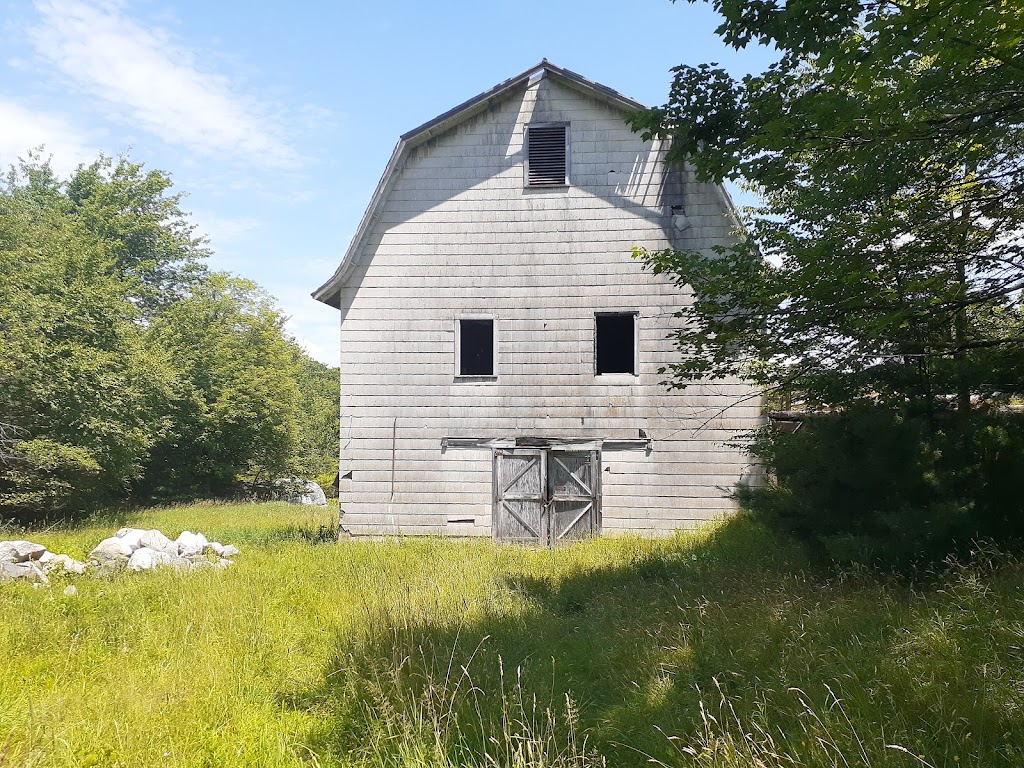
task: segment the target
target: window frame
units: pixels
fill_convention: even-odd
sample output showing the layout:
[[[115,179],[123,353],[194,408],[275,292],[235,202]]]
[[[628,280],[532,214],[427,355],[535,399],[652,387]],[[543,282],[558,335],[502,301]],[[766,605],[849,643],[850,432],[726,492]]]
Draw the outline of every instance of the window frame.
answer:
[[[462,382],[491,382],[497,380],[498,374],[499,325],[497,316],[493,314],[469,313],[457,314],[454,320],[454,380]],[[462,357],[461,353],[462,333],[462,320],[489,320],[492,324],[492,374],[462,374],[461,369]]]
[[[605,380],[613,380],[617,378],[632,381],[639,378],[639,356],[640,338],[639,334],[640,320],[640,310],[603,310],[594,312],[593,339],[593,377]],[[599,373],[598,368],[598,318],[610,316],[621,317],[628,316],[632,318],[633,340],[633,359],[631,372],[615,372]]]
[[[570,125],[569,121],[559,122],[541,122],[529,123],[525,125],[523,151],[524,161],[523,165],[524,175],[523,183],[525,189],[565,189],[571,185],[571,170],[570,166],[571,148],[571,136]],[[530,131],[534,128],[551,128],[554,127],[564,127],[565,168],[564,179],[561,183],[540,183],[534,184],[530,182]]]

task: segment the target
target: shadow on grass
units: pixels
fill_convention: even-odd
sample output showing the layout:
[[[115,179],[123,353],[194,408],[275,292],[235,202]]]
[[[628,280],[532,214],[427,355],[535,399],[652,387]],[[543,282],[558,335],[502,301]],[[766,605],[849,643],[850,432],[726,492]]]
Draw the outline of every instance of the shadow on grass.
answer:
[[[811,571],[797,550],[742,516],[721,525],[705,538],[679,537],[666,542],[592,542],[546,558],[541,554],[502,560],[490,585],[465,585],[463,610],[437,614],[368,598],[365,632],[342,638],[318,688],[281,697],[286,705],[317,713],[319,725],[305,742],[322,759],[354,755],[366,765],[584,765],[586,753],[601,754],[614,766],[671,765],[920,765],[918,753],[935,765],[1018,765],[1024,752],[1021,579],[1018,566],[953,571],[927,592],[872,574],[825,574]],[[438,561],[459,551],[447,545],[421,566],[444,574]]]

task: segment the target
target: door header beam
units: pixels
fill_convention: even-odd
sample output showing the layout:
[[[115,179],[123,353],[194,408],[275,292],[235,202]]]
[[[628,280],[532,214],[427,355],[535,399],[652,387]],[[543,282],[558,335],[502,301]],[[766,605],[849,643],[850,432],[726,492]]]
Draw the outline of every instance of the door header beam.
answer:
[[[642,450],[649,454],[653,448],[653,439],[649,437],[645,438],[604,438],[542,437],[521,436],[517,437],[446,437],[441,440],[441,452],[455,449],[486,450],[524,448],[544,448],[552,450],[579,451],[598,450],[611,451]]]

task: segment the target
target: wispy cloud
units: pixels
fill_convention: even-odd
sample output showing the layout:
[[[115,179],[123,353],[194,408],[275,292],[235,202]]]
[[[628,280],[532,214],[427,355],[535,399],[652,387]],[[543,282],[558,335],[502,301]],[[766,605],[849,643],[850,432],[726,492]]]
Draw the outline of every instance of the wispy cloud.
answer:
[[[340,354],[339,337],[339,315],[337,310],[320,303],[311,298],[307,286],[293,286],[278,286],[273,292],[279,301],[279,305],[288,318],[285,328],[311,356],[329,365],[338,366]]]
[[[262,225],[261,220],[250,216],[231,217],[218,215],[207,212],[192,212],[192,221],[197,227],[199,233],[207,237],[215,247],[250,239]]]
[[[166,30],[146,26],[126,14],[120,2],[87,2],[83,0],[36,0],[42,22],[29,32],[36,52],[91,95],[100,99],[115,116],[128,121],[170,143],[184,146],[200,154],[231,156],[262,168],[294,168],[302,161],[274,120],[269,106],[239,91],[226,76],[203,69],[191,50],[175,41]]]
[[[94,160],[98,153],[71,123],[62,115],[36,111],[14,101],[0,97],[0,163],[4,167],[15,162],[18,157],[25,157],[28,150],[44,145],[44,156],[52,154],[54,170],[65,176],[79,164]]]

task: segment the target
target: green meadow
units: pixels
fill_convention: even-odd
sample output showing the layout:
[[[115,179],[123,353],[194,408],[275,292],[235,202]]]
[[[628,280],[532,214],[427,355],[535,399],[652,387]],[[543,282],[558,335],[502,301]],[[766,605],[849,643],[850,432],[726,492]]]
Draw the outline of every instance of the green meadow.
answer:
[[[72,526],[2,533],[2,538],[24,537],[79,558],[121,525],[159,528],[172,537],[187,528],[242,549],[231,569],[52,578],[50,587],[0,584],[0,766],[602,766],[1020,766],[1024,756],[1024,566],[1011,556],[984,551],[910,580],[867,571],[821,572],[805,561],[799,550],[744,517],[664,540],[605,538],[551,550],[432,538],[330,542],[337,508],[312,512],[285,504],[188,506],[107,516]]]

